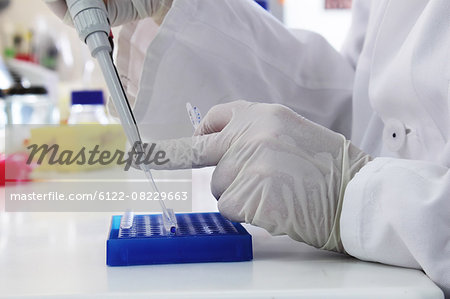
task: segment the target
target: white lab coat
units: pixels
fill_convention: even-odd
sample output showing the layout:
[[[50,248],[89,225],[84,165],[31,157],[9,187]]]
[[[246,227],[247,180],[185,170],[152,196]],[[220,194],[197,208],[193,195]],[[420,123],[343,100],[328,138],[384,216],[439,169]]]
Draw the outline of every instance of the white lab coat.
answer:
[[[177,123],[186,129],[166,137],[186,136],[192,133],[184,106],[189,100],[206,112],[212,105],[237,99],[282,103],[314,121],[346,135],[358,146],[376,158],[359,172],[347,186],[341,219],[341,235],[346,251],[359,259],[421,269],[450,296],[450,23],[450,0],[354,0],[353,25],[342,53],[338,53],[319,35],[305,31],[289,31],[250,0],[176,0],[154,40],[141,35],[137,44],[129,43],[133,28],[151,28],[150,21],[127,25],[128,33],[120,37],[119,70],[125,79],[140,78],[140,84],[127,90],[137,99],[134,110],[140,123],[167,125]]]

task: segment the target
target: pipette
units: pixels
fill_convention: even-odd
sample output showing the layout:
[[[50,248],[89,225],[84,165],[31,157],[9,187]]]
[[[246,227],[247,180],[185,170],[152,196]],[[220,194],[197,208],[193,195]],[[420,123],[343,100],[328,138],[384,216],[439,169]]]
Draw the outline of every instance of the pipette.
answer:
[[[117,72],[112,57],[112,42],[109,38],[111,30],[108,18],[106,7],[103,0],[66,0],[67,5],[75,27],[78,32],[80,37],[88,46],[91,52],[92,57],[96,58],[101,69],[111,95],[112,100],[117,111],[126,135],[130,143],[134,146],[137,153],[142,153],[144,150],[138,127]],[[163,201],[159,201],[162,209],[165,226],[168,233],[175,233],[177,225],[175,216],[173,211],[168,211]],[[141,163],[141,168],[145,173],[155,192],[159,192],[157,187],[154,181],[149,166]],[[124,216],[124,226],[133,225],[133,213],[127,213]]]

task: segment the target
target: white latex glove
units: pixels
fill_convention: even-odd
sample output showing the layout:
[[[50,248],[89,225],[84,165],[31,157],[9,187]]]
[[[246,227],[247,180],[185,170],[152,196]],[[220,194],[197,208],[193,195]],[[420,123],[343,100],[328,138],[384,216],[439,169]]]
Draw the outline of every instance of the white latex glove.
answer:
[[[261,104],[239,101],[213,107],[203,120],[192,139],[169,140],[158,143],[159,148],[165,150],[170,162],[159,167],[166,169],[198,167],[217,165],[212,178],[211,185],[212,193],[218,200],[218,206],[222,215],[234,221],[249,223],[264,228],[274,235],[286,234],[295,239],[319,248],[344,252],[340,237],[339,225],[340,213],[346,185],[359,170],[370,160],[369,156],[354,146],[341,135],[305,119],[286,107],[274,104]]]
[[[110,22],[112,26],[118,26],[128,22],[130,22],[152,16],[157,24],[161,24],[165,16],[171,7],[173,0],[106,0],[105,3],[107,7]],[[67,8],[66,1],[64,0],[44,0],[52,11],[67,24],[72,25],[73,23]]]

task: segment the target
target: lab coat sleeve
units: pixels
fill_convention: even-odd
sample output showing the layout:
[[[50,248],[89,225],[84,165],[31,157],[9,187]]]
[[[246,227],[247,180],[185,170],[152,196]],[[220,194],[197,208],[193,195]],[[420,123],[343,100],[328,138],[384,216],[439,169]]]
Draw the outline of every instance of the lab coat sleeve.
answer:
[[[372,2],[371,0],[354,0],[352,6],[352,22],[341,50],[341,54],[345,57],[353,68],[356,69],[359,59],[361,53],[364,45],[365,40],[369,21]]]
[[[359,259],[406,267],[421,269],[442,289],[448,298],[450,298],[450,171],[448,167],[436,165],[429,162],[386,158],[377,158],[364,167],[352,180],[348,185],[346,189],[341,218],[341,237],[345,250],[351,255]]]
[[[144,123],[151,118],[146,116],[146,111],[160,111],[152,115],[154,122],[159,118],[186,118],[184,107],[188,98],[203,111],[207,111],[216,104],[242,99],[251,101],[272,102],[283,104],[313,121],[346,135],[350,137],[353,80],[354,70],[346,59],[339,53],[320,35],[306,31],[294,34],[252,0],[176,0],[161,26],[158,34],[148,49],[135,110],[138,120]]]

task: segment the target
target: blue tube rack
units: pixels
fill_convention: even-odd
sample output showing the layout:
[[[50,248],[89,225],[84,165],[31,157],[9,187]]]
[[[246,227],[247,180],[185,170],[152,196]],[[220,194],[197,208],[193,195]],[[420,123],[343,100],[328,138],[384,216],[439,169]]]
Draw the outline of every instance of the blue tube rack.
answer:
[[[107,265],[114,266],[146,265],[155,264],[191,263],[210,262],[235,262],[252,260],[252,237],[241,224],[231,222],[223,217],[218,213],[192,213],[188,214],[176,214],[178,227],[175,235],[168,235],[164,234],[162,215],[134,215],[133,225],[128,230],[120,227],[122,216],[113,216],[107,245]]]

